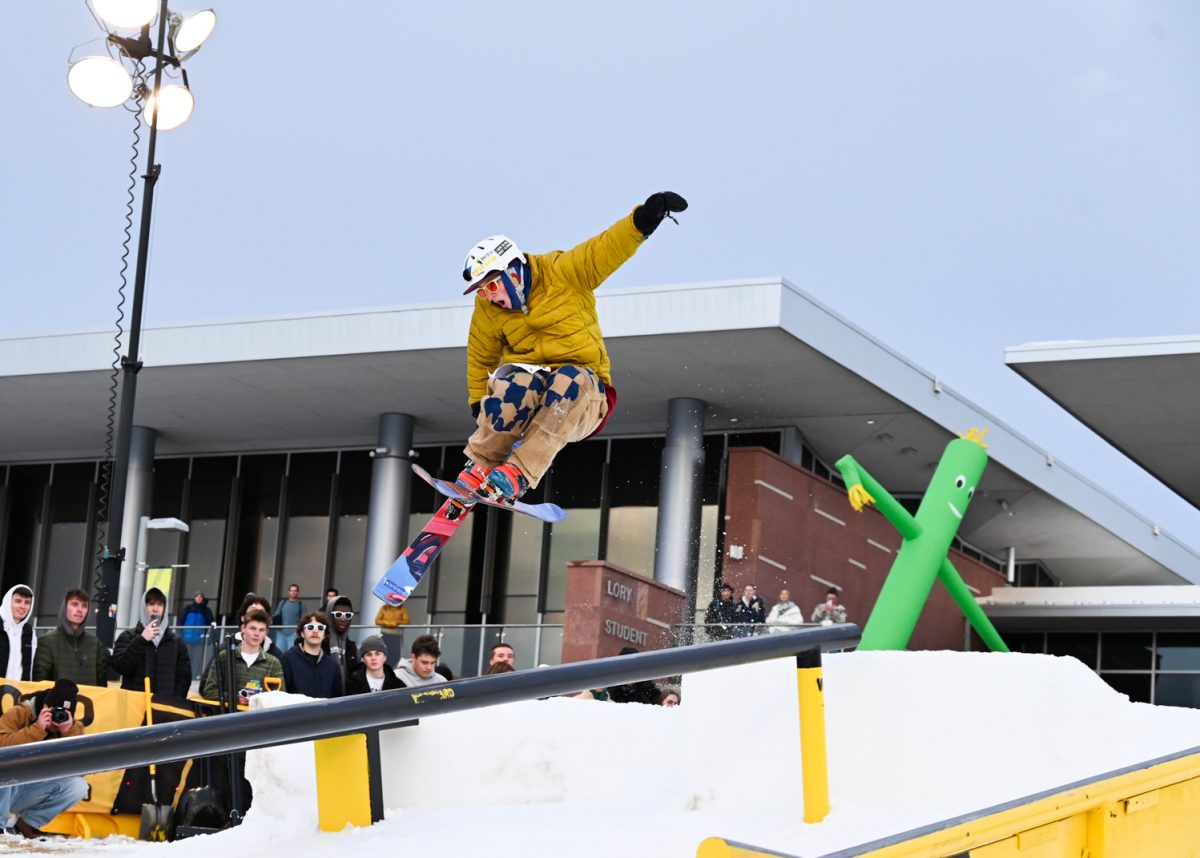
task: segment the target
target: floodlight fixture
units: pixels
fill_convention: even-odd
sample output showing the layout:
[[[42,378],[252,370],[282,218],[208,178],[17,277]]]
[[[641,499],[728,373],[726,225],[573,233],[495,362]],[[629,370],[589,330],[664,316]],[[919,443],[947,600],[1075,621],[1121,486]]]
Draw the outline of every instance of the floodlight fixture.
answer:
[[[85,57],[71,64],[68,71],[68,85],[73,94],[88,105],[96,107],[115,107],[128,100],[133,91],[133,79],[121,63],[107,56],[94,55]]]
[[[211,8],[197,11],[178,13],[171,13],[169,38],[177,53],[190,55],[200,48],[214,30],[217,22],[217,16]]]
[[[109,27],[115,29],[140,28],[148,25],[154,19],[158,4],[156,0],[92,0],[92,7],[101,20]]]
[[[151,93],[147,98],[143,113],[143,117],[147,125],[154,125],[160,131],[171,130],[184,123],[189,117],[194,107],[194,99],[187,87],[183,85],[174,84],[161,87],[157,93]],[[157,117],[154,112],[157,105]]]

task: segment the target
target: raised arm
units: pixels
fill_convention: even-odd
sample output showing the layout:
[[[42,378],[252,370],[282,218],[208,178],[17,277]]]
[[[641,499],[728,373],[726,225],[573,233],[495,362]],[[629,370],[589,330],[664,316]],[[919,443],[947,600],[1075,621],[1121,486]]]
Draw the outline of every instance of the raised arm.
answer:
[[[913,516],[857,462],[849,454],[836,461],[835,466],[842,476],[847,488],[850,502],[854,509],[859,512],[867,505],[876,504],[879,510],[890,523],[896,528],[905,540],[915,539],[921,534],[923,529]]]

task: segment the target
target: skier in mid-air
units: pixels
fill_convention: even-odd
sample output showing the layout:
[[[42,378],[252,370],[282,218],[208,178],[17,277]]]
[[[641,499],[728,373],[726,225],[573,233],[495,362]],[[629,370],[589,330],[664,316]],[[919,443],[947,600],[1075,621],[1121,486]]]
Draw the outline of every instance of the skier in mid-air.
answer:
[[[608,229],[570,250],[528,255],[503,234],[483,239],[467,253],[463,274],[468,286],[463,294],[478,293],[469,333],[467,360],[468,402],[478,425],[463,451],[469,459],[456,480],[457,485],[492,501],[514,501],[539,482],[565,444],[581,440],[602,429],[617,400],[592,291],[627,260],[667,216],[687,209],[687,200],[674,192],[657,192]]]

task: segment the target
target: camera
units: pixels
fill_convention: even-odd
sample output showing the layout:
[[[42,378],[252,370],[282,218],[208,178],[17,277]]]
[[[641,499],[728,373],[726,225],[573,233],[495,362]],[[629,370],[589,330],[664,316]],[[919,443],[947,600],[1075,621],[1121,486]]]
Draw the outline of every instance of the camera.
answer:
[[[51,721],[56,724],[61,724],[70,720],[72,715],[69,707],[65,706],[51,708]]]

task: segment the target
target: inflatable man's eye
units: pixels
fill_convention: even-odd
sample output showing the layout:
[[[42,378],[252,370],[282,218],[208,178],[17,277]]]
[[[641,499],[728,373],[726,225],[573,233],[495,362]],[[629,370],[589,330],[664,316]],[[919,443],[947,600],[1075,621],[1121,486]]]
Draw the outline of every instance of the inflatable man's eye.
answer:
[[[965,485],[965,478],[963,475],[959,475],[955,481],[955,488],[962,489]]]
[[[970,500],[973,496],[975,489],[975,487],[971,487],[968,491],[968,500]]]

